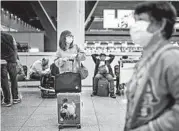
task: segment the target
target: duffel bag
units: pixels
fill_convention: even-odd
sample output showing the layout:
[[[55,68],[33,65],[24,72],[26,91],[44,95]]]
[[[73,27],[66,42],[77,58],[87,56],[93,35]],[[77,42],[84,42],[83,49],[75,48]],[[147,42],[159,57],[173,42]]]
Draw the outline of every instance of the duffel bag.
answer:
[[[80,73],[66,72],[65,73],[59,74],[55,76],[55,92],[57,93],[72,92],[81,92],[81,77]]]

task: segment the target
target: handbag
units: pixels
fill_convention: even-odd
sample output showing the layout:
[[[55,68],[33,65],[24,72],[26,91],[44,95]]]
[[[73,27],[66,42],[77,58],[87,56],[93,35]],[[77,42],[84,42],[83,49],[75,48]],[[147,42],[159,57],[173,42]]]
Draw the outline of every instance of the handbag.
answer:
[[[87,78],[88,74],[89,74],[87,68],[81,63],[79,68],[79,72],[81,76],[81,78],[82,80]]]
[[[55,77],[55,92],[58,93],[73,92],[81,92],[81,77],[80,73],[76,72],[78,73],[70,72],[65,72],[61,74],[57,74]],[[72,72],[74,69],[74,62],[73,60],[69,60],[72,61]]]
[[[68,72],[64,72],[66,73],[59,74],[55,76],[55,92],[58,93],[73,92],[81,92],[81,77],[79,73]]]

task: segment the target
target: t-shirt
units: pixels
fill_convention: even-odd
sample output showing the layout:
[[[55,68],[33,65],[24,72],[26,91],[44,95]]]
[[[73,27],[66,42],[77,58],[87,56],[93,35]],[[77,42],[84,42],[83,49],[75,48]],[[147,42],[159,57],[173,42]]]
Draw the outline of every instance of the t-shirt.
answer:
[[[79,66],[80,61],[84,61],[85,59],[85,55],[84,51],[83,51],[76,45],[73,46],[73,47],[65,51],[59,48],[57,51],[56,56],[57,58],[58,56],[58,60],[55,61],[55,65],[59,68],[60,74],[64,73],[65,72],[77,72],[79,68],[80,64]],[[68,59],[66,58],[71,59],[75,60],[73,61],[75,62],[69,61],[63,62],[63,59]],[[75,59],[75,57],[77,54],[80,55],[80,59],[79,60]]]
[[[108,74],[109,72],[107,65],[106,67],[105,61],[100,61],[99,67],[104,66],[105,65],[107,72]]]
[[[30,74],[37,72],[41,73],[39,72],[41,72],[45,73],[46,71],[46,73],[51,70],[50,69],[48,66],[48,65],[45,67],[43,67],[42,66],[42,60],[38,60],[34,62],[30,69]],[[43,68],[44,68],[46,69],[44,70]]]

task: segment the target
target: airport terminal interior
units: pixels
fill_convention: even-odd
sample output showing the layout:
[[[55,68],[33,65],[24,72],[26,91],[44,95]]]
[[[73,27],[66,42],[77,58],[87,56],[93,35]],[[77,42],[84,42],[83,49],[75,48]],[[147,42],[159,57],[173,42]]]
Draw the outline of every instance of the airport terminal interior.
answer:
[[[19,95],[22,99],[20,103],[8,107],[4,107],[1,104],[1,131],[56,131],[60,130],[69,131],[123,131],[125,122],[126,108],[127,101],[125,93],[126,84],[130,79],[133,73],[133,68],[140,59],[143,51],[143,47],[137,44],[132,41],[129,33],[129,29],[134,23],[133,13],[134,13],[135,6],[143,1],[102,1],[100,0],[88,1],[79,0],[75,1],[44,1],[40,0],[36,1],[1,1],[1,31],[11,35],[16,40],[17,49],[19,60],[24,69],[26,67],[24,80],[19,80],[18,85]],[[56,95],[53,97],[44,96],[42,89],[40,88],[41,82],[40,80],[35,80],[30,78],[30,69],[34,62],[44,58],[49,60],[49,65],[53,64],[56,57],[56,53],[59,48],[60,35],[65,30],[70,30],[74,38],[74,43],[77,44],[80,49],[84,51],[86,58],[82,63],[88,69],[88,75],[86,79],[82,80],[81,97],[81,125],[80,129],[73,127],[65,127],[59,130],[58,115],[59,108],[58,107]],[[92,89],[93,89],[95,64],[91,55],[96,54],[100,55],[101,53],[106,54],[107,58],[111,55],[115,56],[111,64],[112,69],[114,73],[115,93],[117,89],[118,84],[124,86],[124,93],[116,94],[116,99],[98,96],[91,97]],[[179,1],[167,1],[170,3],[177,9],[177,17],[175,27],[175,31],[171,37],[170,41],[173,46],[179,46]],[[119,72],[115,73],[115,67],[119,66]]]

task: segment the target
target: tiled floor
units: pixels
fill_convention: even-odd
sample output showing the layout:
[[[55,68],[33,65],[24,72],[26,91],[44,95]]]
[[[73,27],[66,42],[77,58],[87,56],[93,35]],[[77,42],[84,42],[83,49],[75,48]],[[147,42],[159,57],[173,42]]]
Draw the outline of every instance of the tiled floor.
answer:
[[[20,91],[23,97],[22,103],[8,107],[1,107],[1,131],[59,131],[58,127],[57,114],[57,103],[56,98],[44,99],[40,98],[40,92],[38,88],[19,88]],[[117,99],[113,99],[109,97],[90,97],[91,89],[84,87],[82,93],[81,98],[83,102],[81,121],[82,129],[72,128],[65,128],[60,130],[65,131],[123,131],[124,122],[126,105],[126,98],[117,96]]]

